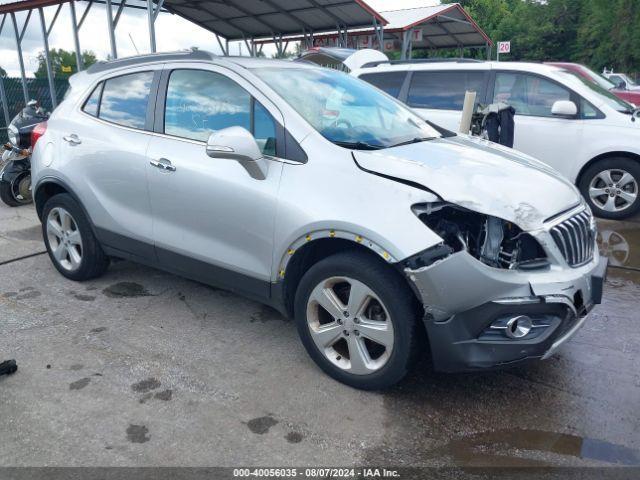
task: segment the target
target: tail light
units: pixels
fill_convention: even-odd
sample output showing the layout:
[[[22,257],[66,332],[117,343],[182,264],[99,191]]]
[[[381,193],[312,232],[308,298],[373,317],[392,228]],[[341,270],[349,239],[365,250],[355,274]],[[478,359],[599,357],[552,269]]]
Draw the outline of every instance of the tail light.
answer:
[[[45,134],[47,127],[47,123],[46,121],[44,122],[38,123],[34,128],[31,133],[31,148],[34,149],[37,141]]]

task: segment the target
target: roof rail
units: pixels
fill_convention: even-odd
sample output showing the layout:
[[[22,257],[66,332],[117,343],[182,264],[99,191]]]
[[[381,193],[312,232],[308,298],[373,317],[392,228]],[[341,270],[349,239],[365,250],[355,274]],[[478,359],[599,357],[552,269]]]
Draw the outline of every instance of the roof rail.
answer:
[[[394,60],[384,61],[370,62],[362,66],[361,68],[372,68],[382,64],[398,65],[407,64],[432,63],[446,62],[461,63],[482,63],[485,61],[476,59],[464,58],[456,58],[434,57],[429,58],[412,59],[402,60]]]
[[[92,74],[118,68],[138,65],[153,61],[199,60],[214,60],[217,56],[209,51],[199,50],[188,50],[171,52],[155,53],[141,55],[121,58],[113,60],[97,62],[89,67],[86,71],[88,74]]]

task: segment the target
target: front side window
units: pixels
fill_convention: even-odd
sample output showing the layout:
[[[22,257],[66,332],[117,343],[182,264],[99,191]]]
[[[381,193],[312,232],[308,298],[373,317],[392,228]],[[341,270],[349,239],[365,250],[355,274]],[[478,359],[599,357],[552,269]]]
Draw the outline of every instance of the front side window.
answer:
[[[335,144],[354,149],[371,149],[388,148],[401,143],[420,141],[441,136],[438,132],[404,105],[386,95],[368,83],[341,72],[329,69],[297,67],[275,68],[257,68],[252,71],[265,82],[315,129],[327,139]]]
[[[447,110],[462,110],[466,91],[476,91],[478,100],[484,95],[484,72],[474,71],[420,71],[413,74],[409,91],[407,102],[411,107]]]
[[[206,142],[212,132],[234,126],[240,126],[253,133],[263,153],[275,156],[275,123],[273,118],[261,104],[253,99],[247,91],[235,82],[222,74],[201,70],[176,70],[171,73],[168,84],[165,107],[164,134]]]
[[[602,88],[598,85],[570,72],[560,72],[558,75],[565,77],[565,81],[569,84],[578,82],[589,89],[592,93],[596,95],[601,102],[607,105],[611,108],[623,113],[631,113],[634,109],[632,105],[616,96],[607,89]],[[584,117],[589,118],[586,113]]]
[[[406,72],[385,72],[383,73],[372,73],[361,75],[359,78],[377,87],[393,97],[398,98],[406,76]]]
[[[145,127],[148,103],[154,72],[139,72],[109,79],[105,81],[98,113],[98,118],[120,125],[141,129]]]
[[[553,117],[551,112],[553,104],[560,100],[571,100],[571,94],[569,90],[556,83],[538,76],[520,73],[496,73],[494,96],[494,103],[503,102],[514,107],[517,115],[522,115],[546,117]]]

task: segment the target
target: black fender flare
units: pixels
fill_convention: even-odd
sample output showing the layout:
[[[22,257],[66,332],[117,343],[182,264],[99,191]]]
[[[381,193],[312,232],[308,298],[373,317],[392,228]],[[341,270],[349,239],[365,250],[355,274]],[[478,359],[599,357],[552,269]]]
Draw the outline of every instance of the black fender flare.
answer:
[[[36,207],[36,211],[39,219],[42,221],[42,209],[45,202],[40,201],[40,195],[44,186],[48,184],[54,184],[61,188],[76,201],[89,221],[91,227],[95,235],[95,228],[92,220],[85,208],[83,204],[70,186],[64,181],[56,177],[51,176],[47,176],[40,179],[36,185],[32,185],[32,192],[34,203]]]

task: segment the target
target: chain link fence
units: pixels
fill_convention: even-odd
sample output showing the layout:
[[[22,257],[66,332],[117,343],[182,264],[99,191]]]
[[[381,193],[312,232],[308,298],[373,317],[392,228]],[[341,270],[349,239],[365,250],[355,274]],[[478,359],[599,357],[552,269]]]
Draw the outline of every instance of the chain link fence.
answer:
[[[2,79],[5,89],[10,121],[25,106],[21,79],[13,77],[5,77]],[[33,99],[38,100],[45,110],[52,111],[52,103],[49,88],[49,84],[47,78],[27,78],[27,88],[30,100]],[[58,103],[61,101],[69,85],[68,79],[55,79],[54,82]],[[0,109],[0,142],[7,142],[7,135],[6,131],[7,127],[2,109]]]

